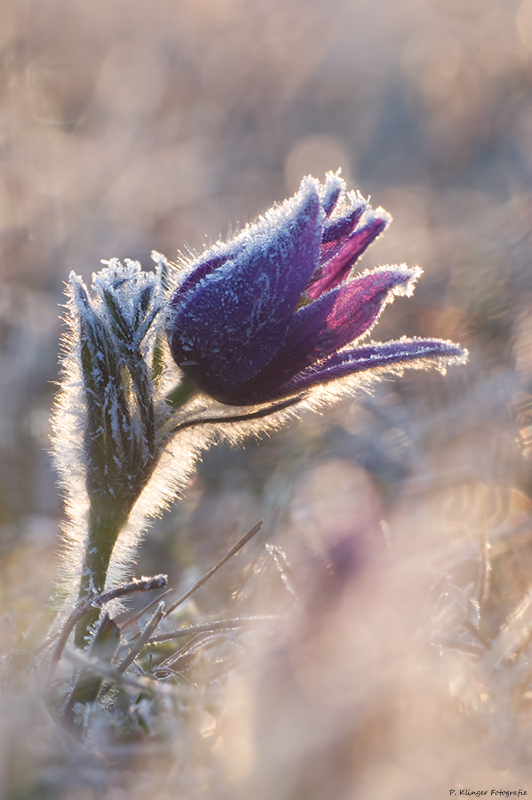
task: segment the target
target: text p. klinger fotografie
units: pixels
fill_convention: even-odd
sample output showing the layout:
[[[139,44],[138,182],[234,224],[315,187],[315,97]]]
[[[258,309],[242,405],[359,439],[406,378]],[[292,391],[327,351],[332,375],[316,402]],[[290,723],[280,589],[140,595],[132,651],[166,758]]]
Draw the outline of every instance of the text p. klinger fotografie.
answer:
[[[496,789],[488,790],[450,789],[450,796],[474,796],[478,797],[483,796],[498,796],[502,797],[521,796],[527,796],[528,792],[525,790],[494,790]]]

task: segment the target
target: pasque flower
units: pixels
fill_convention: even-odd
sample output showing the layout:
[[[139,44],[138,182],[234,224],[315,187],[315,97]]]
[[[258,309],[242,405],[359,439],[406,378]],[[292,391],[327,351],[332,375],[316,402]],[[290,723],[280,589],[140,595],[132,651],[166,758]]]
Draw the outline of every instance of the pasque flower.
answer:
[[[359,193],[349,192],[339,174],[328,173],[324,186],[311,176],[304,179],[297,195],[271,210],[226,243],[218,243],[191,264],[189,272],[170,300],[166,329],[172,357],[183,372],[202,392],[227,405],[245,405],[265,403],[286,398],[323,384],[364,371],[405,366],[445,368],[448,364],[464,362],[468,354],[459,345],[438,339],[404,338],[386,343],[360,343],[376,323],[384,307],[398,295],[410,295],[422,270],[418,267],[385,266],[350,277],[352,267],[367,248],[387,226],[392,218],[381,208],[373,209]]]

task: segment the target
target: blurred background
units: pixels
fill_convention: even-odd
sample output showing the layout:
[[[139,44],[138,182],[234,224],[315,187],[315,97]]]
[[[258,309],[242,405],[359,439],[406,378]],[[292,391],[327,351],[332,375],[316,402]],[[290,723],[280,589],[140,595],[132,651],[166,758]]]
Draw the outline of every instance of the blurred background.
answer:
[[[49,416],[57,379],[64,281],[72,269],[88,280],[101,259],[133,257],[149,268],[152,248],[169,257],[199,251],[297,190],[302,176],[342,168],[344,180],[393,214],[394,224],[363,258],[363,269],[385,263],[419,264],[426,271],[412,299],[397,299],[376,328],[375,339],[417,335],[450,338],[470,349],[470,364],[441,375],[415,373],[377,386],[374,395],[348,401],[247,449],[220,448],[207,452],[183,502],[155,526],[140,553],[138,574],[167,570],[175,584],[199,574],[260,518],[265,519],[265,539],[283,548],[295,572],[337,611],[338,631],[363,607],[364,631],[343,638],[358,653],[359,635],[372,656],[359,675],[372,676],[400,652],[442,575],[463,590],[474,579],[486,541],[491,545],[491,587],[484,616],[485,634],[492,637],[529,590],[532,559],[530,522],[532,434],[532,0],[181,0],[0,0],[0,583],[3,636],[8,646],[20,624],[49,593],[62,508],[48,454]],[[491,759],[503,746],[483,728],[476,738],[455,720],[442,735],[437,771],[428,744],[441,722],[447,687],[463,680],[463,666],[435,689],[428,678],[405,733],[402,701],[419,678],[419,659],[398,668],[399,684],[388,673],[360,699],[364,678],[344,690],[365,727],[341,723],[342,748],[330,731],[331,706],[316,708],[315,681],[327,683],[325,664],[308,671],[289,647],[276,661],[278,704],[285,707],[294,680],[306,699],[301,705],[323,731],[291,756],[265,745],[284,722],[257,708],[242,728],[250,741],[241,747],[229,731],[225,766],[235,782],[227,795],[286,798],[422,798],[453,787],[478,763],[483,777],[511,769]],[[526,788],[528,750],[512,751],[515,786],[475,785],[468,788]],[[401,566],[400,577],[376,579],[384,552]],[[329,680],[337,687],[354,653],[340,652]],[[460,743],[473,739],[486,749],[467,758]],[[222,583],[203,601],[212,608],[228,588]],[[331,644],[316,633],[308,645],[327,650]],[[381,650],[367,632],[381,625]],[[426,656],[424,676],[433,675],[432,656]],[[400,620],[385,617],[386,598]],[[327,563],[333,586],[319,571]],[[302,741],[303,720],[293,734]]]

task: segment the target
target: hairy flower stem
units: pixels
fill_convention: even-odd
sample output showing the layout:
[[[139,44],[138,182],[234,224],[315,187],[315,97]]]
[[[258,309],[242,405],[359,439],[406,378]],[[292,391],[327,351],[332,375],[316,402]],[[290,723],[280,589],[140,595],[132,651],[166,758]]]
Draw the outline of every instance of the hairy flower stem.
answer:
[[[97,595],[103,592],[111,557],[119,534],[127,520],[128,513],[121,513],[110,507],[106,512],[91,510],[89,521],[87,543],[85,551],[78,598],[81,600],[92,594]],[[83,648],[86,644],[91,628],[98,619],[100,614],[100,608],[93,608],[81,619],[76,627],[75,638],[76,645]]]
[[[104,590],[109,566],[117,539],[127,522],[132,509],[151,476],[158,460],[152,455],[140,470],[129,490],[121,497],[97,490],[89,491],[91,498],[91,505],[88,521],[88,531],[84,554],[78,599],[82,600],[88,596],[101,594]],[[75,641],[77,646],[84,647],[92,627],[99,617],[100,611],[97,607],[83,617],[76,626]]]

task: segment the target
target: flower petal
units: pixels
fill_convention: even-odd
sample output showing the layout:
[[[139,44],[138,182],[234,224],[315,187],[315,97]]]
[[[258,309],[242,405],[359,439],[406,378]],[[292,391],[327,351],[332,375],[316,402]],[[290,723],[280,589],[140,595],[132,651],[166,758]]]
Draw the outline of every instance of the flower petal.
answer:
[[[272,359],[285,335],[294,311],[313,270],[319,254],[322,214],[316,180],[306,178],[296,196],[257,224],[243,233],[238,239],[245,238],[245,244],[235,256],[207,274],[187,295],[185,303],[171,301],[167,324],[169,343],[174,360],[202,389],[215,397],[223,396],[234,387],[250,379]]]
[[[283,342],[276,355],[261,371],[241,388],[242,397],[249,398],[257,393],[267,395],[313,364],[322,361],[369,331],[376,322],[386,304],[392,301],[395,295],[408,295],[412,293],[415,282],[422,272],[420,268],[410,268],[402,266],[384,267],[363,274],[347,284],[332,291],[315,302],[300,309],[293,317]]]
[[[410,339],[403,337],[402,339],[385,343],[373,343],[364,347],[344,351],[333,355],[315,369],[309,369],[297,375],[290,381],[278,388],[278,392],[271,400],[288,396],[342,377],[369,370],[392,370],[407,367],[418,369],[434,367],[443,371],[450,365],[466,363],[469,352],[451,341],[435,339]]]
[[[329,247],[327,242],[322,244],[321,255],[328,260],[323,265],[318,277],[311,283],[306,292],[309,298],[314,299],[319,297],[324,293],[337,286],[345,279],[354,264],[367,248],[385,229],[391,221],[391,216],[382,209],[366,209],[359,225],[347,236],[339,235],[338,239],[332,239]],[[358,209],[354,208],[351,211],[355,224],[358,218],[356,214]],[[346,216],[345,221],[347,231],[349,227]],[[352,221],[348,220],[352,230]],[[344,217],[339,223],[344,221]]]
[[[193,262],[192,269],[187,276],[179,286],[172,297],[172,305],[174,310],[185,301],[188,294],[203,280],[213,271],[222,267],[224,263],[235,258],[242,248],[244,244],[235,242],[232,248],[227,246],[221,247],[216,246],[205,253],[198,259]]]
[[[264,373],[226,398],[224,402],[235,405],[249,405],[257,403],[272,402],[301,393],[332,381],[362,372],[401,372],[404,367],[423,369],[434,367],[443,372],[449,365],[466,363],[469,352],[451,341],[435,339],[410,339],[404,338],[386,343],[372,343],[364,347],[350,349],[334,354],[324,361],[308,368],[288,379],[273,386]]]
[[[320,260],[322,263],[330,258],[335,248],[337,248],[345,238],[351,234],[355,228],[357,223],[368,207],[368,203],[361,195],[357,194],[348,208],[340,216],[336,216],[331,220],[327,220],[323,225],[322,246],[320,254]]]
[[[327,217],[329,217],[335,208],[341,195],[345,193],[346,189],[345,181],[340,176],[340,169],[336,173],[328,172],[326,175],[326,181],[321,194],[321,201],[322,207]]]
[[[369,332],[376,323],[386,304],[398,295],[411,296],[416,281],[423,272],[419,267],[408,267],[404,265],[383,267],[363,273],[347,283],[322,296],[316,301],[300,309],[293,317],[285,339],[275,359],[279,367],[283,358],[296,357],[299,363],[298,372],[303,366],[302,361],[306,360],[304,367],[333,353]]]

